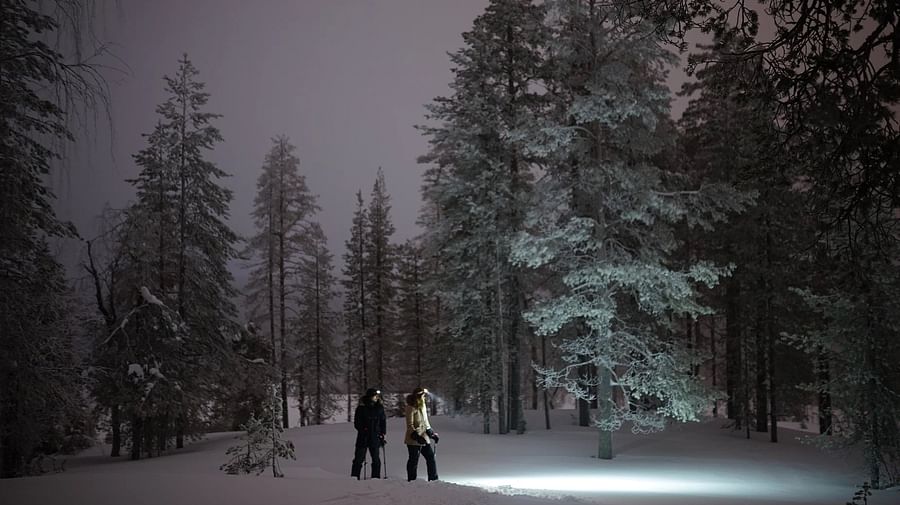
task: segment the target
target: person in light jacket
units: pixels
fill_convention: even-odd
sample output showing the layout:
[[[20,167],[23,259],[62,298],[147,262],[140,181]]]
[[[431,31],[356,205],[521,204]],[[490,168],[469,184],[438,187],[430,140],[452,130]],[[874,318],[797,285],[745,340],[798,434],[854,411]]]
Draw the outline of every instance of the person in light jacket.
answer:
[[[407,446],[409,455],[407,463],[407,473],[408,481],[416,480],[418,463],[420,453],[425,457],[428,481],[438,480],[434,446],[439,442],[439,436],[432,428],[429,422],[425,401],[427,389],[419,387],[411,394],[406,397],[405,417],[406,421],[406,430],[404,442]]]

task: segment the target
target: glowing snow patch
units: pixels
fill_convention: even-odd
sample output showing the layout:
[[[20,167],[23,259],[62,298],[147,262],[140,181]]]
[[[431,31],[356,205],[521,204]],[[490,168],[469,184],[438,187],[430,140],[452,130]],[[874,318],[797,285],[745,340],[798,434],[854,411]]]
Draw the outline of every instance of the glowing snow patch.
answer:
[[[740,495],[749,492],[747,483],[720,481],[712,481],[707,478],[696,479],[685,476],[639,476],[603,473],[593,475],[542,475],[509,477],[463,478],[455,481],[460,484],[469,485],[503,491],[514,489],[577,492],[698,495]]]

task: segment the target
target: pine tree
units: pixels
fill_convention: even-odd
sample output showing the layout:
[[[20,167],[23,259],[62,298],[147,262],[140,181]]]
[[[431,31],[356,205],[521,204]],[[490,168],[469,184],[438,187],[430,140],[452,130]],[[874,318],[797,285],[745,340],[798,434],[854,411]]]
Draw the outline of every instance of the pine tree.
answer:
[[[724,290],[714,290],[708,298],[709,304],[729,317],[726,325],[728,417],[735,420],[735,428],[755,426],[757,431],[771,431],[770,440],[777,441],[777,411],[800,401],[797,385],[810,379],[811,368],[800,366],[805,357],[778,339],[779,335],[790,329],[789,316],[797,313],[797,300],[788,290],[802,282],[804,250],[812,238],[804,200],[793,187],[800,174],[793,173],[775,128],[776,111],[771,105],[771,90],[753,64],[736,65],[726,56],[742,50],[736,40],[735,47],[721,51],[722,63],[708,66],[697,72],[698,82],[684,87],[684,93],[695,93],[681,120],[684,173],[696,183],[724,182],[758,195],[756,205],[740,216],[733,216],[727,224],[709,232],[683,230],[685,256],[698,256],[736,264]],[[776,401],[783,398],[793,402]]]
[[[429,361],[434,359],[435,349],[430,345],[432,341],[430,333],[431,326],[427,313],[427,303],[424,285],[426,272],[421,248],[413,240],[409,240],[398,249],[397,262],[397,320],[396,333],[401,365],[402,375],[408,380],[401,385],[402,389],[410,391],[422,384],[425,384],[426,374],[429,379],[433,378]]]
[[[630,15],[652,21],[655,35],[685,48],[684,35],[692,30],[713,33],[722,48],[749,35],[755,39],[733,54],[732,62],[740,66],[747,61],[762,61],[757,69],[774,90],[770,104],[779,111],[779,130],[782,140],[790,143],[790,163],[816,183],[810,190],[810,201],[819,217],[819,226],[840,229],[863,206],[886,195],[896,203],[900,197],[897,150],[886,147],[896,145],[900,136],[900,126],[896,119],[900,75],[896,72],[898,11],[893,0],[853,0],[835,3],[830,0],[812,0],[801,2],[778,0],[767,3],[765,13],[766,35],[757,37],[762,25],[757,5],[738,3],[725,8],[716,0],[642,0],[621,5]],[[875,246],[887,245],[893,239],[877,221],[862,221],[876,241]],[[692,67],[711,60],[696,55],[691,62]]]
[[[566,289],[548,294],[526,317],[540,334],[554,335],[566,329],[575,333],[558,344],[565,357],[563,367],[540,369],[543,386],[562,386],[581,399],[597,398],[598,458],[612,459],[612,432],[631,421],[633,432],[663,429],[665,417],[692,421],[711,399],[698,378],[691,375],[698,358],[679,339],[671,337],[670,315],[696,315],[707,311],[696,300],[697,284],[714,285],[725,270],[700,261],[678,269],[670,260],[678,245],[673,224],[683,220],[698,225],[745,206],[747,199],[718,184],[700,190],[680,188],[674,175],[660,167],[660,155],[672,145],[674,128],[668,121],[669,94],[664,84],[664,67],[672,58],[649,37],[647,27],[594,0],[552,2],[550,20],[553,36],[549,89],[554,89],[555,113],[536,126],[530,150],[545,157],[549,176],[541,183],[528,222],[529,233],[521,238],[513,254],[517,261],[534,267],[549,266],[561,278]],[[584,377],[583,366],[595,367],[597,373]]]
[[[29,463],[41,454],[59,449],[58,437],[83,415],[84,404],[80,395],[80,364],[70,342],[74,325],[68,291],[61,268],[50,252],[49,239],[76,236],[74,226],[60,219],[53,210],[54,195],[46,181],[71,140],[75,140],[69,124],[83,106],[88,111],[106,100],[105,85],[95,66],[80,59],[83,40],[79,28],[92,21],[85,2],[59,0],[52,10],[37,2],[1,2],[0,7],[0,479],[25,474]],[[47,43],[54,40],[72,44],[76,49],[72,58]]]
[[[365,287],[366,293],[369,297],[369,332],[374,362],[374,381],[382,387],[387,387],[385,372],[394,364],[390,362],[392,354],[392,335],[395,316],[394,311],[394,276],[395,250],[390,241],[395,230],[390,215],[390,196],[387,191],[383,171],[379,166],[373,187],[367,213],[367,226],[364,245]]]
[[[896,393],[900,388],[896,367],[900,354],[897,335],[900,331],[900,275],[896,259],[900,246],[897,241],[879,243],[880,233],[872,233],[872,227],[881,226],[894,235],[900,232],[896,219],[896,208],[887,194],[855,208],[855,216],[840,231],[826,227],[818,236],[817,254],[806,259],[810,264],[803,269],[810,275],[807,288],[796,290],[807,309],[805,317],[795,316],[804,325],[798,328],[794,337],[796,345],[817,362],[817,376],[809,389],[819,395],[827,393],[830,425],[818,442],[828,449],[854,447],[863,450],[863,468],[872,486],[877,489],[897,484],[900,473],[900,431],[895,421],[900,413],[900,403]],[[811,193],[809,184],[801,186]]]
[[[523,229],[524,209],[531,187],[530,159],[523,153],[522,130],[541,109],[543,101],[533,88],[542,66],[543,28],[543,8],[521,0],[494,0],[475,21],[472,30],[464,34],[465,47],[450,57],[454,65],[453,96],[437,98],[429,107],[429,117],[441,126],[422,128],[432,144],[431,153],[421,160],[437,164],[428,173],[423,197],[437,208],[441,218],[427,233],[428,250],[442,259],[437,291],[448,316],[447,355],[454,356],[453,374],[457,379],[455,396],[461,391],[477,391],[475,399],[488,432],[494,398],[498,406],[498,431],[505,434],[511,425],[520,432],[524,430],[522,411],[522,334],[526,332],[521,318],[527,287],[522,269],[509,262],[511,240]]]
[[[350,393],[354,388],[363,391],[369,387],[368,363],[369,351],[367,347],[368,329],[366,309],[369,303],[367,292],[367,273],[365,261],[365,248],[367,233],[368,214],[360,190],[356,196],[356,207],[350,230],[350,237],[345,243],[341,284],[343,288],[343,315],[347,338],[348,377],[347,381],[348,395],[348,412],[352,410],[349,397]]]
[[[338,390],[334,377],[340,368],[339,354],[334,332],[338,317],[330,306],[334,298],[335,280],[333,273],[332,256],[328,250],[325,236],[320,226],[314,225],[308,231],[308,241],[303,259],[297,267],[296,276],[298,303],[298,315],[291,323],[300,337],[297,375],[300,382],[298,398],[301,405],[301,413],[310,412],[308,421],[314,424],[324,424],[338,409],[334,398]],[[306,419],[301,419],[302,424],[308,424]]]
[[[282,438],[283,430],[279,417],[282,401],[279,396],[279,388],[273,384],[270,388],[269,403],[259,417],[252,413],[248,422],[241,427],[246,433],[243,444],[229,447],[225,454],[232,457],[228,462],[220,466],[220,470],[230,474],[255,473],[259,475],[271,468],[275,478],[284,477],[279,464],[279,459],[296,459],[293,442]]]
[[[293,367],[288,357],[295,354],[295,342],[288,340],[288,311],[293,308],[289,299],[290,288],[289,271],[302,261],[310,240],[307,235],[311,217],[318,209],[315,196],[311,194],[299,169],[299,160],[294,153],[295,149],[286,136],[273,138],[273,146],[267,155],[258,181],[253,215],[258,232],[250,239],[246,253],[252,258],[250,278],[247,288],[248,303],[252,320],[267,331],[270,339],[271,363],[278,368],[280,376],[283,426],[288,427],[288,374]]]
[[[175,310],[186,329],[177,332],[190,352],[168,343],[169,334],[160,330],[160,321],[150,319],[135,329],[148,344],[152,358],[173,367],[167,375],[175,398],[160,403],[157,410],[142,409],[133,413],[132,438],[132,457],[140,457],[140,444],[135,442],[141,432],[161,450],[165,450],[169,437],[174,435],[176,448],[183,447],[184,437],[195,429],[219,382],[217,374],[231,354],[230,335],[235,333],[232,277],[226,263],[235,256],[234,245],[238,238],[226,225],[231,192],[217,183],[226,174],[203,157],[222,137],[211,123],[218,115],[203,111],[209,96],[190,61],[184,56],[174,77],[165,77],[168,98],[156,108],[159,119],[153,132],[147,136],[148,146],[134,157],[142,172],[131,182],[137,190],[137,201],[126,211],[128,235],[124,237],[129,272],[122,280],[135,308],[142,304],[138,288],[149,287],[162,304]],[[179,353],[178,358],[170,356],[164,352]]]
[[[0,475],[4,478],[43,472],[42,468],[33,466],[33,461],[45,454],[70,451],[86,447],[79,443],[72,444],[66,437],[83,431],[86,418],[83,394],[82,365],[74,345],[74,338],[80,329],[74,317],[71,296],[61,267],[54,259],[46,242],[36,238],[28,254],[4,260],[3,287],[10,287],[12,265],[16,274],[23,275],[12,284],[17,290],[0,292],[2,335],[0,365],[3,379],[0,388],[0,452],[3,461]]]

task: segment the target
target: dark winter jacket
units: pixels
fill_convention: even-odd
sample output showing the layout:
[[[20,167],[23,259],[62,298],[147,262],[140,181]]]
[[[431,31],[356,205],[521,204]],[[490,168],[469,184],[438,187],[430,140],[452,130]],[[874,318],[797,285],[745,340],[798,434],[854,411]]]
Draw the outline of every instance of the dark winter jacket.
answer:
[[[364,396],[355,411],[354,418],[354,425],[357,432],[356,447],[379,447],[386,433],[386,415],[381,401],[369,396]]]

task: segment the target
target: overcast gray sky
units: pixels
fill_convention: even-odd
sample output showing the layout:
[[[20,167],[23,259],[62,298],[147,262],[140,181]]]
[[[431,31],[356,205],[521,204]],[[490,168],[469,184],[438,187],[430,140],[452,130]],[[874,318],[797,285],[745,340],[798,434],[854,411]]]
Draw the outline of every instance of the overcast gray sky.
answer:
[[[446,52],[459,48],[462,34],[487,4],[486,0],[119,0],[119,8],[109,8],[105,19],[96,24],[99,37],[112,43],[111,51],[129,67],[126,74],[110,74],[114,138],[110,147],[102,120],[90,142],[80,142],[66,176],[55,179],[60,215],[73,221],[86,238],[95,234],[96,219],[105,201],[119,208],[133,197],[133,190],[124,180],[138,174],[131,156],[145,145],[141,133],[149,133],[156,121],[154,107],[164,99],[162,76],[175,73],[180,55],[187,51],[211,94],[208,110],[224,115],[217,123],[225,139],[209,157],[232,176],[223,183],[234,191],[230,224],[242,236],[252,233],[250,213],[261,163],[274,135],[287,134],[297,147],[303,171],[322,208],[318,218],[326,232],[332,252],[340,253],[349,234],[355,192],[361,188],[367,199],[378,167],[383,167],[392,202],[397,242],[417,234],[415,222],[420,205],[419,187],[423,168],[414,161],[428,146],[412,125],[423,122],[423,105],[437,95],[447,94],[451,72]]]
[[[223,183],[234,191],[230,224],[241,236],[252,234],[251,207],[261,163],[274,135],[287,134],[297,147],[303,173],[322,208],[318,216],[338,261],[349,233],[355,193],[360,188],[367,199],[378,167],[384,168],[398,243],[419,233],[415,223],[421,203],[419,189],[423,168],[414,161],[427,150],[427,142],[412,126],[423,121],[424,104],[449,92],[450,63],[446,53],[462,46],[461,34],[486,7],[488,0],[119,0],[96,25],[99,37],[111,43],[111,51],[128,66],[126,73],[110,73],[113,140],[107,139],[108,124],[100,120],[90,142],[79,142],[69,169],[55,179],[60,216],[72,220],[87,239],[96,234],[96,217],[105,202],[120,208],[133,197],[133,189],[124,180],[138,174],[131,156],[144,146],[143,133],[149,133],[156,121],[154,109],[165,98],[162,76],[175,73],[180,55],[187,52],[211,96],[207,110],[224,115],[216,123],[225,139],[209,157],[232,176]]]

